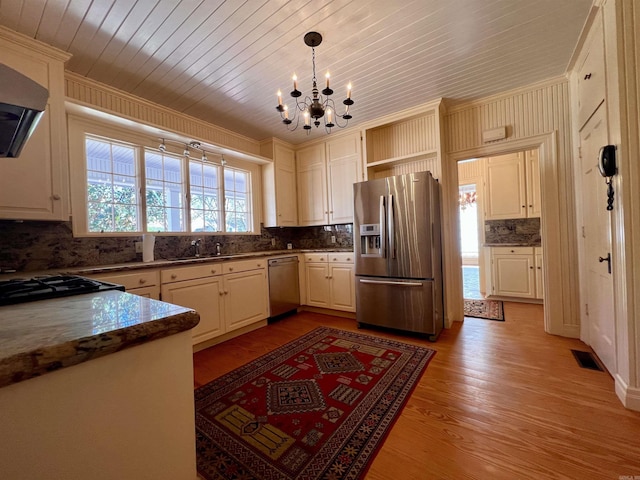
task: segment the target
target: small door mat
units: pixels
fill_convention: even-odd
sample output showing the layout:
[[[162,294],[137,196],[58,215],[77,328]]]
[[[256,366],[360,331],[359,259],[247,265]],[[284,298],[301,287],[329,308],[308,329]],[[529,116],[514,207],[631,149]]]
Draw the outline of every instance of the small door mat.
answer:
[[[464,316],[469,317],[473,317],[493,320],[504,321],[504,317],[503,302],[495,300],[487,300],[465,299],[464,302]]]
[[[581,351],[572,349],[571,352],[581,368],[584,368],[593,370],[604,371],[603,367],[600,364],[595,355],[590,352],[586,351]]]

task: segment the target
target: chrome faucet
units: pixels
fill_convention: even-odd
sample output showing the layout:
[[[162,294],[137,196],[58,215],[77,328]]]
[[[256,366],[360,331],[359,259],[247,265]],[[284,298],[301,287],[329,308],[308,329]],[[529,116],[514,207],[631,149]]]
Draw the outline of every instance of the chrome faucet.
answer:
[[[195,257],[199,257],[200,255],[200,251],[201,239],[196,239],[191,242],[191,246],[195,247],[194,248],[194,253]]]
[[[222,246],[220,242],[216,242],[215,247],[215,255],[221,255],[221,248]]]

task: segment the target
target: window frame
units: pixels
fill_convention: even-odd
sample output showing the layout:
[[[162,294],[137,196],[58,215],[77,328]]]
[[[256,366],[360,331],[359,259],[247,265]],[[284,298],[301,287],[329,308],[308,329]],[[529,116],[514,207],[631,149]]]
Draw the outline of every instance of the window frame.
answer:
[[[71,200],[73,236],[78,237],[137,237],[146,233],[151,233],[157,236],[173,236],[260,235],[262,206],[261,195],[262,174],[260,164],[235,158],[225,151],[226,166],[221,165],[219,155],[208,151],[209,163],[219,168],[218,182],[221,201],[221,228],[226,228],[224,206],[225,208],[224,166],[249,173],[249,194],[251,198],[249,205],[249,214],[250,230],[246,232],[206,231],[192,232],[189,160],[198,161],[200,152],[194,149],[190,158],[184,158],[183,149],[176,144],[166,142],[166,153],[181,158],[181,164],[183,195],[182,209],[186,231],[168,231],[160,232],[147,229],[146,169],[145,158],[145,150],[161,153],[157,148],[161,134],[156,137],[78,116],[68,114]],[[139,220],[139,231],[131,232],[89,232],[88,225],[86,138],[92,138],[136,148],[136,156]]]

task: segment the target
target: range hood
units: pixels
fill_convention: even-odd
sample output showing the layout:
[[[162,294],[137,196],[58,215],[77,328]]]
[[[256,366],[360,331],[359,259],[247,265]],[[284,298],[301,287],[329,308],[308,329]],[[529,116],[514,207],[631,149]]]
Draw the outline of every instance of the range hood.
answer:
[[[18,157],[24,145],[34,130],[47,105],[48,95],[47,89],[20,73],[0,63],[0,123],[0,157]]]

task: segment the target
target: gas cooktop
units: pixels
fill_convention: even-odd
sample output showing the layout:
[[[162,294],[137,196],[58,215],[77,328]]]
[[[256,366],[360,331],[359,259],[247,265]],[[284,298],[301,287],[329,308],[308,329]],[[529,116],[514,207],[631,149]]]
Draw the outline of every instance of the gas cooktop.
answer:
[[[6,281],[0,281],[0,305],[4,305],[48,299],[83,294],[107,290],[117,290],[124,291],[125,287],[115,284],[96,280],[74,275],[54,275],[52,276],[43,276],[26,279],[14,279]]]

